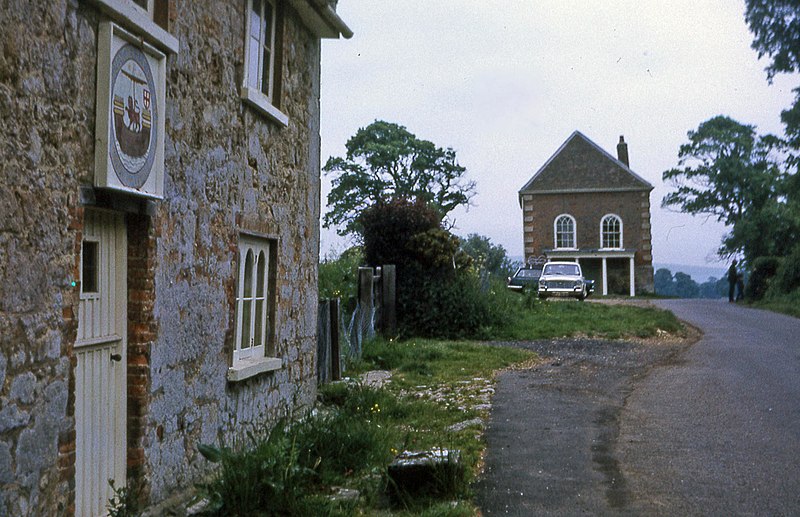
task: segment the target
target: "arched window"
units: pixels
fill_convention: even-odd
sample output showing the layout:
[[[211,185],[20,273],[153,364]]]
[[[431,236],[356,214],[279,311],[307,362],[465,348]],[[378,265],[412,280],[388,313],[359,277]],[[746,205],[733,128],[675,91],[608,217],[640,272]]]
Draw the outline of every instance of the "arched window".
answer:
[[[602,218],[600,231],[601,233],[601,248],[606,249],[621,249],[623,244],[622,223],[621,218],[613,214],[608,214]]]
[[[555,218],[554,225],[555,248],[561,248],[574,249],[576,246],[576,228],[575,219],[571,216],[567,214],[563,214]]]
[[[269,268],[269,241],[260,241],[254,238],[241,238],[240,243],[240,258],[237,295],[237,335],[235,343],[234,360],[264,357],[269,334],[269,318],[270,304],[268,298]]]

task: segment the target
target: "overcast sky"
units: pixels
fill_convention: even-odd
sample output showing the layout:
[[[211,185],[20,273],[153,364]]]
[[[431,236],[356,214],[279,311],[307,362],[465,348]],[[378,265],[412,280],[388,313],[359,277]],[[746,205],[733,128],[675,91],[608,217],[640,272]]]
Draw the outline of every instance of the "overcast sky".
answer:
[[[478,183],[473,207],[453,213],[456,235],[478,233],[503,246],[512,257],[523,255],[522,216],[517,192],[575,130],[579,130],[615,157],[620,134],[628,142],[631,168],[656,187],[650,196],[654,262],[717,266],[715,252],[726,229],[712,220],[675,213],[659,208],[669,186],[661,182],[662,172],[677,165],[677,153],[689,130],[719,113],[756,126],[759,132],[782,133],[780,111],[790,105],[798,77],[779,77],[769,86],[764,70],[765,64],[750,47],[752,38],[744,21],[744,0],[489,0],[339,0],[338,12],[355,34],[351,40],[324,40],[322,52],[322,162],[330,156],[344,156],[347,138],[377,119],[401,124],[418,137],[455,150],[469,177]],[[322,255],[343,251],[348,246],[332,231],[322,229]],[[323,178],[322,207],[324,213],[331,178]]]

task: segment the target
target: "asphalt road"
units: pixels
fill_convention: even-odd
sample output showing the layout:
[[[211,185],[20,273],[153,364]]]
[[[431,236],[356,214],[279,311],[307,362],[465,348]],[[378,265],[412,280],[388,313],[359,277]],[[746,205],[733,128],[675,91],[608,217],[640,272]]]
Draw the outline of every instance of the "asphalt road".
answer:
[[[529,342],[514,345],[538,351],[547,361],[531,370],[506,372],[500,376],[487,432],[488,445],[485,474],[477,486],[477,501],[486,515],[800,515],[800,320],[715,301],[674,300],[657,302],[704,331],[704,337],[692,346],[672,342],[643,344],[579,339]]]

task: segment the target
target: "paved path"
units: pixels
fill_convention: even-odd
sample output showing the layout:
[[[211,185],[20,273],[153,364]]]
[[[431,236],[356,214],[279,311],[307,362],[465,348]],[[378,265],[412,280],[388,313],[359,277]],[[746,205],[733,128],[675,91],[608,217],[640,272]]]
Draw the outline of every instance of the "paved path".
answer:
[[[800,515],[800,320],[714,301],[675,300],[657,303],[704,330],[705,337],[689,349],[671,344],[651,345],[585,340],[542,341],[516,344],[539,352],[548,361],[534,369],[500,375],[487,435],[486,474],[477,486],[478,501],[485,515]]]
[[[621,415],[617,454],[627,483],[629,496],[628,507],[639,513],[671,515],[800,515],[800,320],[717,301],[674,300],[657,304],[705,331],[704,338],[683,355],[684,364],[675,367],[656,369],[631,394]]]

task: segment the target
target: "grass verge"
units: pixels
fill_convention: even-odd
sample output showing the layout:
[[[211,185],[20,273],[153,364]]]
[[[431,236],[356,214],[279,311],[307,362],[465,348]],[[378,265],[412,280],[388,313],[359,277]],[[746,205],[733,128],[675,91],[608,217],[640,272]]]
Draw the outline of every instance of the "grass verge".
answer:
[[[201,447],[201,454],[218,465],[213,479],[198,488],[208,502],[205,515],[303,515],[336,516],[353,515],[457,517],[477,514],[471,499],[470,484],[478,473],[485,444],[482,431],[493,390],[493,375],[498,369],[534,362],[536,355],[522,349],[493,346],[466,341],[411,340],[399,341],[375,341],[365,345],[363,359],[349,375],[372,369],[391,370],[392,381],[378,390],[353,381],[333,384],[320,388],[320,403],[313,413],[290,425],[285,421],[269,428],[253,428],[239,443]],[[660,332],[679,333],[682,327],[670,312],[650,308],[570,302],[544,302],[507,293],[492,293],[499,309],[508,315],[508,325],[483,330],[484,337],[496,340],[523,340],[580,335],[609,338],[654,336]],[[433,448],[459,450],[463,468],[446,471],[441,487],[422,497],[398,497],[387,476],[387,467],[394,456],[404,450],[429,450]],[[356,498],[339,498],[336,486],[358,491]]]
[[[372,388],[357,382],[334,383],[320,388],[320,404],[313,413],[292,425],[282,422],[270,429],[254,428],[239,443],[220,446],[202,445],[201,454],[218,465],[213,479],[199,487],[201,496],[209,501],[204,515],[314,515],[459,516],[474,515],[476,510],[471,502],[470,484],[476,474],[484,447],[481,419],[487,416],[494,370],[533,359],[536,355],[523,350],[492,347],[478,344],[428,341],[392,342],[375,341],[366,345],[362,369],[387,368],[395,372],[391,382],[383,388]],[[429,494],[405,497],[393,490],[387,475],[387,467],[395,455],[404,450],[429,450],[435,448],[459,450],[463,469],[443,470],[441,486]],[[353,500],[336,500],[332,486],[357,490],[360,496]]]
[[[762,300],[753,303],[752,306],[758,308],[780,313],[800,318],[800,291],[796,291],[792,293],[777,295],[771,295]]]
[[[624,304],[606,304],[586,302],[579,302],[575,300],[539,300],[531,293],[520,294],[511,292],[500,286],[489,292],[497,311],[505,315],[501,324],[485,330],[485,338],[489,340],[529,340],[582,335],[592,337],[612,339],[627,338],[647,338],[666,332],[670,334],[678,334],[682,332],[682,325],[671,312],[653,307],[635,306]]]

